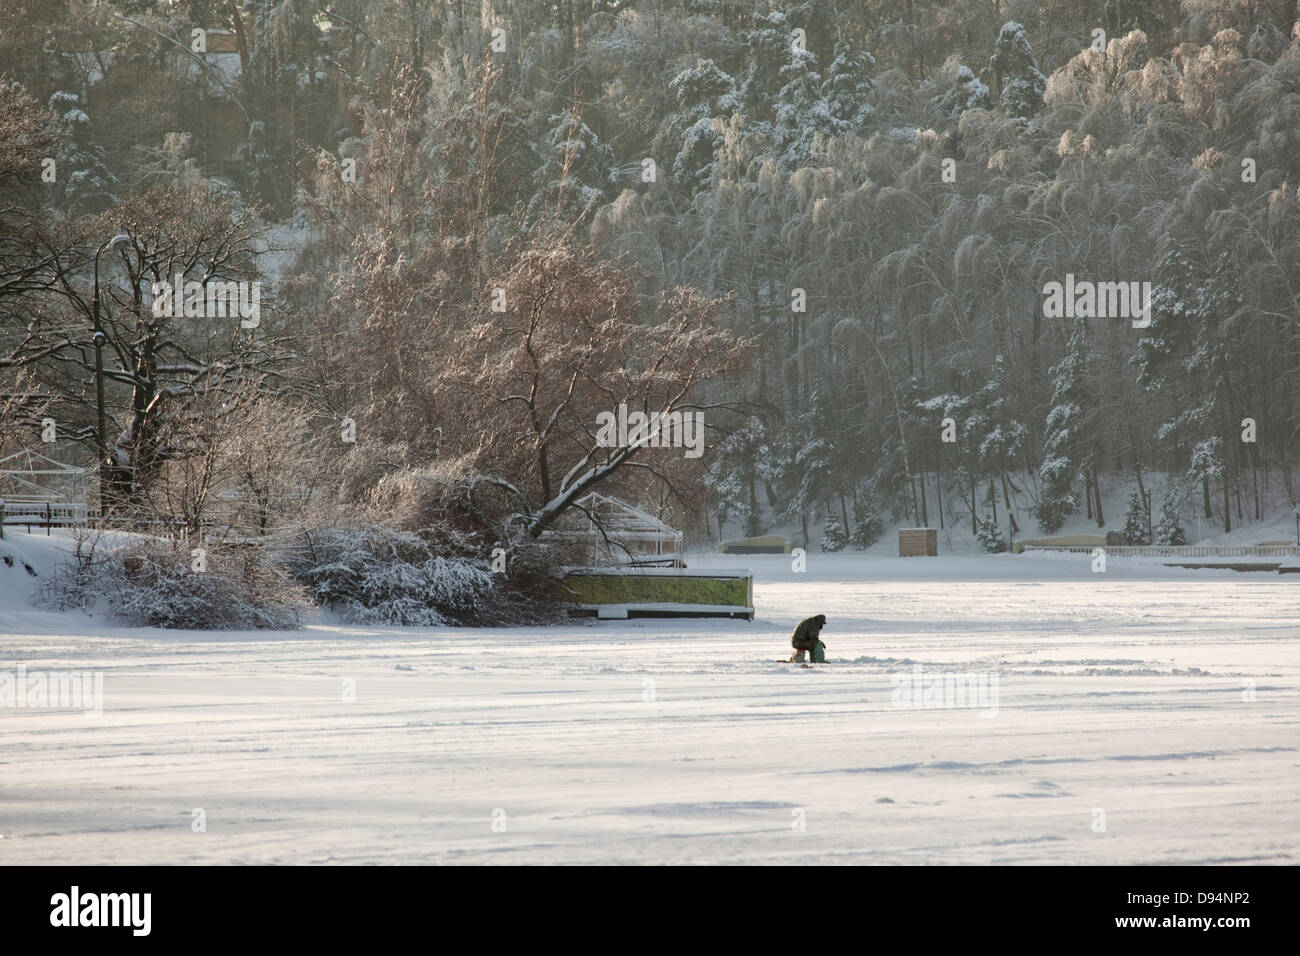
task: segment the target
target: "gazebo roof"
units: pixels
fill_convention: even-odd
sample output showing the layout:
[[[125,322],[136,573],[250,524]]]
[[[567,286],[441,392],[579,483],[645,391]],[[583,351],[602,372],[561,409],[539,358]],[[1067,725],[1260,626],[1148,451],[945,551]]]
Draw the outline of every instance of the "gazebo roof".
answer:
[[[9,497],[52,501],[69,499],[69,495],[55,491],[35,481],[39,476],[51,476],[75,481],[83,476],[89,469],[60,462],[30,448],[26,448],[0,459],[0,482],[11,482],[23,490]],[[0,497],[4,496],[0,490]]]
[[[590,493],[575,502],[575,511],[571,511],[562,522],[563,527],[555,529],[559,534],[599,535],[600,531],[593,527],[573,527],[582,524],[597,525],[606,535],[632,537],[651,540],[676,541],[681,539],[681,533],[656,517],[624,501],[595,492]]]

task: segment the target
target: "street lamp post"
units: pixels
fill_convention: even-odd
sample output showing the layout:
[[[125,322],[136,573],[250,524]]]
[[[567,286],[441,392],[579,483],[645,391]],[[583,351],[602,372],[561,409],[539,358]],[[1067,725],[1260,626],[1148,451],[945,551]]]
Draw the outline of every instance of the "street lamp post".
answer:
[[[1300,547],[1300,504],[1297,504],[1294,509],[1297,523],[1297,547]]]
[[[130,241],[130,237],[125,234],[117,234],[99,246],[94,257],[94,277],[92,302],[93,324],[93,341],[95,348],[97,424],[96,431],[100,516],[102,524],[105,510],[105,484],[108,453],[105,439],[106,421],[103,380],[102,348],[106,341],[106,336],[102,329],[100,318],[99,258],[105,249]]]

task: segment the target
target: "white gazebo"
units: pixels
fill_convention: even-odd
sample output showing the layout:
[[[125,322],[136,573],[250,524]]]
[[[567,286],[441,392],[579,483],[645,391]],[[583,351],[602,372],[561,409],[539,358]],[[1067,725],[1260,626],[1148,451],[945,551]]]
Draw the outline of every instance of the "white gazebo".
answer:
[[[88,510],[84,495],[84,479],[88,469],[60,462],[32,449],[27,448],[0,459],[0,501],[4,501],[3,520],[5,524],[22,524],[43,526],[85,524]]]
[[[543,533],[542,537],[554,540],[568,540],[588,545],[593,552],[600,553],[620,563],[635,565],[662,564],[680,567],[683,534],[652,515],[623,501],[594,491],[576,501],[552,530]]]

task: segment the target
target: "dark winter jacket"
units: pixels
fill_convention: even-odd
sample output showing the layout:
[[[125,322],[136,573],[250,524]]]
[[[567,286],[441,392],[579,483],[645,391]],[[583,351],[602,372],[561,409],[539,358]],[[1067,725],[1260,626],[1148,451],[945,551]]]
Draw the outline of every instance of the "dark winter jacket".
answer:
[[[819,634],[826,622],[826,615],[817,615],[802,621],[796,628],[792,636],[792,646],[797,650],[812,650],[819,638]]]

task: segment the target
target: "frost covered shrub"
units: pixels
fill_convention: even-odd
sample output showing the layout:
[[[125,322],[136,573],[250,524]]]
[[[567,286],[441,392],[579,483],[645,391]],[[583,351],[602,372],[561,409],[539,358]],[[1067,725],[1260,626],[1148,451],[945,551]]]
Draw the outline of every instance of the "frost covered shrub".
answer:
[[[534,622],[556,616],[563,608],[542,602],[535,585],[546,559],[532,550],[511,553],[508,575],[493,573],[488,562],[474,555],[470,537],[441,529],[425,529],[419,533],[376,526],[326,528],[305,531],[282,558],[287,569],[319,605],[330,608],[352,623],[412,626],[466,625],[499,625]]]
[[[827,521],[824,527],[821,542],[821,551],[826,552],[837,552],[843,550],[848,543],[848,538],[840,522],[832,516]]]
[[[152,541],[131,546],[80,552],[74,561],[59,566],[40,591],[40,602],[55,609],[101,610],[125,625],[206,630],[294,629],[300,626],[300,611],[309,604],[303,591],[267,562],[261,549],[251,548],[208,550],[205,571],[192,570],[189,548],[174,549],[164,542]]]
[[[432,626],[473,622],[479,607],[491,599],[495,586],[490,569],[459,555],[438,554],[430,543],[415,533],[375,526],[360,528],[333,528],[304,532],[296,547],[286,554],[286,566],[317,602],[340,613],[344,618],[354,623]]]

